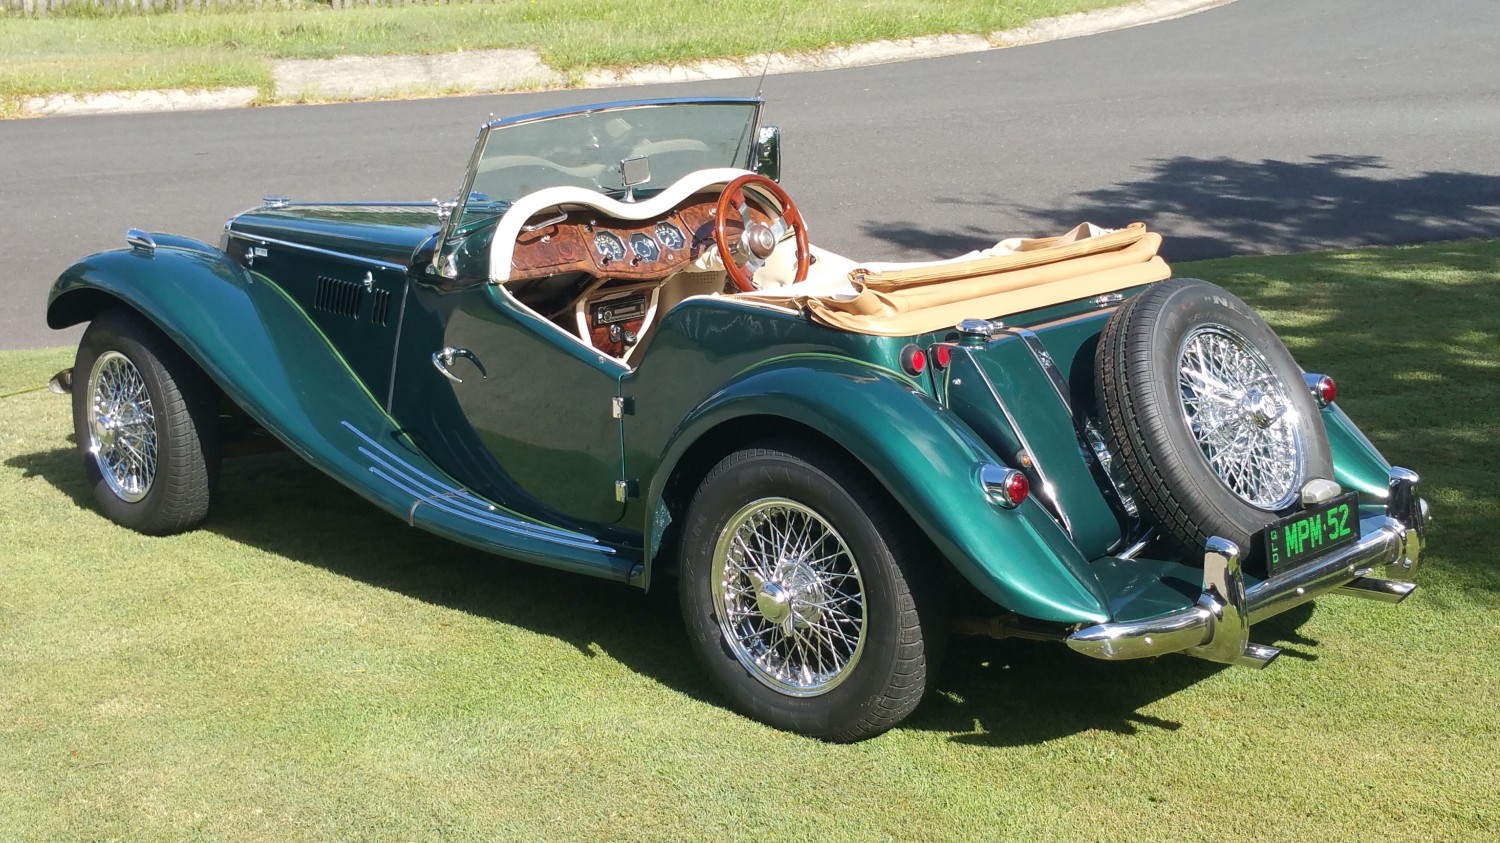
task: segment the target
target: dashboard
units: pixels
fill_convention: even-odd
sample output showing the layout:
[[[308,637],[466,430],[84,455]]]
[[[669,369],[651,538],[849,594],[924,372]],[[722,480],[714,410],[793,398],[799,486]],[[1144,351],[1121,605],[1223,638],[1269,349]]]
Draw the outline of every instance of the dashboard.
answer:
[[[638,220],[620,219],[592,207],[555,207],[537,212],[521,226],[512,251],[508,284],[515,290],[532,284],[551,285],[555,279],[580,278],[566,284],[575,292],[543,309],[594,348],[620,360],[627,359],[655,319],[665,282],[688,268],[713,246],[713,224],[717,195],[690,196],[662,214]],[[769,225],[770,217],[753,203],[746,210],[751,221]],[[735,212],[726,225],[733,240],[743,228],[744,223]]]
[[[593,209],[545,212],[528,221],[519,234],[512,256],[511,280],[535,278],[569,272],[583,272],[597,278],[639,281],[663,279],[698,259],[713,242],[712,233],[714,198],[689,201],[665,214],[638,222],[613,219]],[[768,223],[770,218],[752,204],[748,214],[757,222]],[[743,227],[740,220],[734,218],[727,224],[732,234]]]

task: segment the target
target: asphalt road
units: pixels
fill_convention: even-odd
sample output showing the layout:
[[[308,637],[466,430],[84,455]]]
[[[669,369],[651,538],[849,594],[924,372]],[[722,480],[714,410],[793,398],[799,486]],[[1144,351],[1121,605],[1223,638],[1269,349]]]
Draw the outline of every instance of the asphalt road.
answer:
[[[1187,18],[1098,36],[964,56],[841,71],[768,77],[766,119],[785,131],[783,183],[802,207],[815,243],[867,260],[947,256],[1015,234],[1055,233],[1085,218],[1105,225],[1144,220],[1166,234],[1168,259],[1500,235],[1500,4],[1489,0],[1244,0]],[[128,226],[216,240],[224,219],[274,193],[301,199],[424,199],[454,194],[478,125],[488,113],[510,114],[611,98],[754,93],[754,79],[672,86],[175,114],[41,119],[0,123],[0,225],[11,253],[0,281],[0,348],[64,345],[78,332],[51,332],[42,322],[47,285],[72,259],[119,245]]]

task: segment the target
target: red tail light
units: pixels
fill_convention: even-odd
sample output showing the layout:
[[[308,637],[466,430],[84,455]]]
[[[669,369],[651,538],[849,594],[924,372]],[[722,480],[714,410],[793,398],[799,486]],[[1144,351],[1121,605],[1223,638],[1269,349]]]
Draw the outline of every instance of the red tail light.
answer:
[[[987,496],[991,502],[1008,509],[1018,506],[1029,495],[1030,485],[1028,478],[1021,471],[992,464],[986,464],[980,468],[979,480]]]
[[[1010,502],[1012,506],[1017,506],[1026,499],[1030,490],[1030,485],[1026,475],[1019,471],[1012,471],[1006,479],[1004,490],[1005,496]]]
[[[927,364],[927,355],[920,348],[914,345],[909,345],[902,349],[900,360],[902,368],[908,375],[917,376],[925,371]]]
[[[1334,402],[1337,396],[1337,386],[1334,380],[1326,375],[1306,373],[1304,377],[1305,382],[1312,394],[1319,407],[1324,407]]]
[[[930,351],[930,357],[934,367],[939,370],[945,369],[950,365],[952,353],[952,348],[947,345],[940,344],[932,347]]]

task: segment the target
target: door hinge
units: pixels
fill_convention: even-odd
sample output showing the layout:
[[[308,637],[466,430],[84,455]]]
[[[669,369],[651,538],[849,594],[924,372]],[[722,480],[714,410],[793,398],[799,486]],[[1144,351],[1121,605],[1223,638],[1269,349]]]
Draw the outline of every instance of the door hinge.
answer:
[[[617,396],[612,399],[612,417],[618,419],[635,414],[635,398],[627,396]]]
[[[615,498],[618,502],[623,503],[630,499],[639,498],[639,481],[635,479],[627,479],[615,481]]]

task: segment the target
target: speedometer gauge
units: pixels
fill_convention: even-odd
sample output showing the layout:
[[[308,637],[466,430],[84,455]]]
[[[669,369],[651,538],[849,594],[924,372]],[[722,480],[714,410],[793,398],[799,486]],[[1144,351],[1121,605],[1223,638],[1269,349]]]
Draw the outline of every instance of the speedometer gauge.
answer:
[[[686,242],[683,233],[676,226],[669,222],[663,221],[657,223],[654,229],[657,238],[668,251],[678,250],[684,247]]]
[[[630,238],[630,249],[641,261],[654,262],[660,257],[660,249],[656,241],[646,234],[642,233],[635,233]]]
[[[626,254],[625,245],[619,236],[611,232],[601,231],[594,234],[594,245],[600,256],[604,258],[606,262],[624,259]]]

